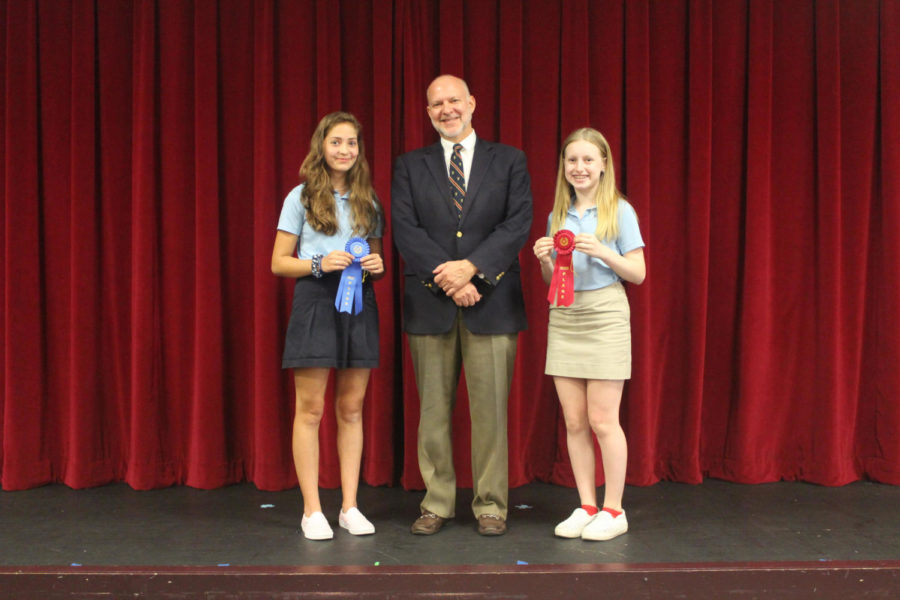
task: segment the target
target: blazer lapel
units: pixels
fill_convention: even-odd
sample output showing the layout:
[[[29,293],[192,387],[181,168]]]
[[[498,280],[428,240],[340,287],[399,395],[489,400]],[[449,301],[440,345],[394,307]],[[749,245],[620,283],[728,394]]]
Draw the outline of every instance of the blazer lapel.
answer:
[[[487,173],[490,165],[494,157],[493,148],[490,144],[484,142],[479,138],[477,138],[470,175],[468,179],[466,190],[466,196],[460,220],[461,223],[470,212],[474,203],[477,198],[477,192]]]
[[[434,180],[435,185],[440,192],[440,197],[445,200],[444,204],[452,217],[456,218],[457,213],[449,194],[449,179],[443,149],[439,142],[426,148],[425,157],[426,165]]]

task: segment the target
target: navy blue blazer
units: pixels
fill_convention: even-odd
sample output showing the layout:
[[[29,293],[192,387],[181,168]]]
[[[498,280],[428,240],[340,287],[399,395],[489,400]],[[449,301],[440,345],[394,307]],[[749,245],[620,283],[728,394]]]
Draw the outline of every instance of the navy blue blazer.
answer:
[[[449,260],[469,259],[483,276],[472,277],[483,298],[473,306],[463,308],[463,323],[471,332],[481,334],[515,333],[527,328],[518,258],[518,254],[528,238],[532,220],[532,198],[525,154],[517,148],[477,138],[462,214],[459,220],[450,196],[447,168],[441,143],[437,143],[398,157],[395,162],[391,198],[392,238],[405,263],[403,323],[405,332],[415,334],[439,334],[449,332],[459,308],[433,281],[433,269]]]

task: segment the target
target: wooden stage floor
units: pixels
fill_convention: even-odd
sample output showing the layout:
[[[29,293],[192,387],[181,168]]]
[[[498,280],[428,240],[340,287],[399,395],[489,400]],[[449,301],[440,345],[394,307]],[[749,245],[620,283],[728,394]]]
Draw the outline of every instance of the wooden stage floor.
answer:
[[[360,489],[360,507],[377,528],[374,536],[354,537],[335,526],[341,499],[337,490],[323,490],[323,502],[335,532],[334,541],[310,542],[299,535],[300,491],[262,492],[247,483],[209,491],[180,487],[138,493],[122,483],[80,491],[57,485],[19,492],[0,492],[0,598],[30,599],[81,598],[513,598],[611,598],[616,599],[751,598],[900,598],[900,487],[864,482],[833,488],[790,482],[746,486],[711,479],[698,486],[663,482],[649,487],[630,487],[625,491],[630,532],[608,543],[554,538],[553,526],[574,508],[578,495],[571,489],[536,482],[512,490],[508,535],[494,538],[478,537],[470,510],[471,490],[460,490],[456,517],[436,536],[422,537],[408,533],[423,493],[385,487]]]

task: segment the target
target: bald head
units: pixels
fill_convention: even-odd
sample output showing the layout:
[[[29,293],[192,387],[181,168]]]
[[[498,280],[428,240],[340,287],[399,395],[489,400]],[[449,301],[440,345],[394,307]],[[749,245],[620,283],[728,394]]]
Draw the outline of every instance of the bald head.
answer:
[[[449,86],[451,86],[462,90],[467,97],[470,93],[467,84],[463,79],[452,75],[445,74],[434,79],[428,87],[426,93],[426,97],[429,104],[431,103],[431,100],[434,93],[441,89],[445,89]]]

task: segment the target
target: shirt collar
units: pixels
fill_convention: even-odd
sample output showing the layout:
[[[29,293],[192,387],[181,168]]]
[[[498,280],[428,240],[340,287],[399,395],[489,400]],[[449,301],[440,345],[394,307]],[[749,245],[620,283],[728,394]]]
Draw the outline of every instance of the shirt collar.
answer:
[[[460,143],[465,151],[471,155],[474,149],[476,142],[476,135],[474,130],[460,142],[453,142],[441,137],[440,140],[446,156],[453,151],[453,147],[456,143]]]
[[[575,196],[573,195],[570,200],[570,203],[567,212],[573,214],[577,215],[577,211],[574,206],[575,200]],[[585,210],[585,214],[591,211],[597,212],[596,205],[592,205]]]

